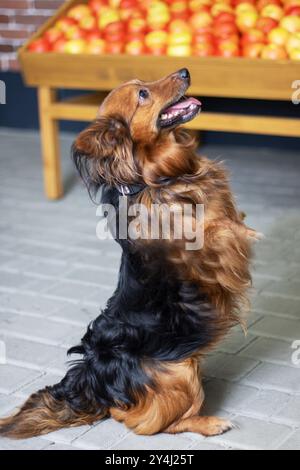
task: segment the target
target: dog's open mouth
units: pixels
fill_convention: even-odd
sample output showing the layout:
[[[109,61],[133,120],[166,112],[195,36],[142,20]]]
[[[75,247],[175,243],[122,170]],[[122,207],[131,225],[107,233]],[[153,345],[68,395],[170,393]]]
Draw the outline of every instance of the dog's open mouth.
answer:
[[[158,119],[158,123],[160,127],[169,127],[174,125],[178,125],[189,121],[193,119],[201,110],[201,102],[194,97],[190,97],[182,96],[179,100],[165,108],[161,112]]]

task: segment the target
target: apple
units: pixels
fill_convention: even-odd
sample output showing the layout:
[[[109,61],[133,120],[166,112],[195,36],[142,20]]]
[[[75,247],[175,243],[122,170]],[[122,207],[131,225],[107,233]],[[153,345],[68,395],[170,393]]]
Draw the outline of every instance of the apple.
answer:
[[[290,52],[289,53],[289,57],[291,60],[295,60],[300,61],[300,49],[295,49]]]
[[[147,55],[147,53],[154,56],[162,56],[166,55],[167,51],[167,50],[166,46],[157,47],[159,46],[149,49],[146,48],[145,52]]]
[[[66,39],[70,40],[83,39],[85,38],[85,32],[80,27],[76,26],[71,26],[65,33],[65,35]]]
[[[43,38],[47,41],[52,44],[53,43],[60,39],[64,38],[64,34],[58,29],[54,27],[52,27],[44,33]]]
[[[130,33],[145,33],[147,26],[146,20],[142,17],[132,17],[134,18],[130,18],[127,23],[127,31]]]
[[[88,41],[85,52],[89,54],[104,54],[106,50],[106,42],[102,39],[93,39],[89,41]]]
[[[227,12],[224,11],[215,16],[214,21],[215,25],[217,23],[228,23],[232,22],[234,23],[236,19],[235,13]]]
[[[30,52],[40,53],[49,52],[51,49],[51,47],[49,43],[46,39],[42,38],[40,38],[31,42],[31,43],[28,48]]]
[[[262,31],[266,34],[267,34],[273,29],[277,27],[279,23],[275,20],[271,18],[266,18],[260,17],[262,18],[259,18],[256,25],[256,29],[258,29]]]
[[[209,43],[199,43],[194,45],[192,51],[192,55],[200,57],[207,57],[212,56],[216,54],[216,50],[215,46],[211,43],[207,42]]]
[[[284,15],[284,11],[280,6],[271,4],[266,6],[261,10],[261,16],[264,17],[272,18],[275,20],[280,21],[280,20]]]
[[[171,33],[175,33],[173,34],[185,32],[189,33],[190,32],[190,28],[189,24],[185,21],[180,19],[175,19],[171,21],[168,26],[168,31]]]
[[[242,45],[245,46],[249,44],[261,43],[265,43],[265,35],[261,30],[255,29],[251,29],[249,30],[243,34],[241,41]]]
[[[212,24],[213,20],[210,14],[206,12],[200,12],[202,11],[195,13],[189,18],[189,23],[192,29],[195,31],[199,30],[201,28],[208,26]]]
[[[300,31],[300,17],[289,15],[290,16],[283,17],[280,22],[280,26],[288,31],[288,32],[293,33]]]
[[[95,17],[96,16],[84,16],[79,22],[79,26],[83,29],[88,31],[89,30],[93,30],[96,26],[97,21]]]
[[[291,7],[287,9],[286,10],[286,15],[296,16],[300,16],[300,6],[293,6],[295,7]]]
[[[256,59],[260,57],[263,49],[264,47],[264,43],[249,43],[244,46],[242,50],[242,55],[245,57],[249,58]]]
[[[236,35],[238,34],[238,30],[236,25],[234,23],[230,22],[231,23],[225,23],[215,24],[214,27],[214,32],[217,37],[227,38],[229,36]]]
[[[64,51],[71,54],[80,54],[85,52],[87,43],[86,42],[85,40],[81,39],[75,39],[67,41],[66,40]]]
[[[213,44],[215,39],[214,34],[211,32],[196,32],[193,36],[193,43],[194,45],[203,44]]]
[[[268,5],[276,5],[281,6],[282,4],[280,0],[258,0],[256,7],[260,13],[264,7]]]
[[[158,47],[160,47],[167,44],[168,38],[168,34],[166,31],[162,30],[161,31],[157,31],[149,32],[145,37],[145,42],[146,46],[150,49]]]
[[[224,57],[236,57],[240,55],[240,52],[239,45],[234,42],[227,40],[218,43],[218,47],[217,52],[218,55]]]
[[[86,32],[85,38],[87,41],[98,40],[96,39],[101,39],[102,37],[101,31],[97,28],[93,28],[95,29]]]
[[[124,50],[124,43],[121,41],[116,42],[106,43],[106,53],[115,55],[116,54],[122,54]]]
[[[80,5],[75,6],[68,11],[67,16],[67,17],[72,18],[79,22],[80,20],[86,16],[90,16],[92,15],[92,11],[90,7],[88,5],[82,4],[78,4]]]
[[[131,55],[141,55],[145,53],[145,46],[143,42],[143,41],[138,40],[128,41],[125,47],[125,53]]]
[[[106,0],[89,0],[88,3],[88,5],[93,12],[94,14],[98,15],[101,10],[102,10],[103,6],[107,6],[108,5],[108,1]]]
[[[191,56],[192,52],[192,49],[190,45],[188,44],[181,44],[179,45],[169,45],[167,49],[167,55],[173,57],[187,57]]]
[[[205,3],[205,0],[190,0],[188,6],[190,11],[193,12],[197,12],[204,6],[209,6],[212,4],[212,0],[207,0]]]
[[[108,7],[101,11],[98,21],[98,27],[101,29],[103,29],[110,23],[116,22],[120,20],[120,16],[119,12],[115,10]]]
[[[240,4],[245,4],[245,2],[248,6],[250,4],[255,5],[257,0],[232,0],[232,2],[231,2],[234,7],[236,7]]]
[[[257,13],[256,7],[251,3],[247,2],[243,2],[241,3],[240,3],[236,6],[235,11],[237,15],[241,15],[240,14],[252,12],[253,13]]]
[[[238,27],[241,32],[245,32],[249,30],[250,29],[255,28],[256,24],[258,20],[258,15],[256,12],[252,11],[249,11],[241,13],[237,16],[236,23]]]
[[[121,41],[124,39],[125,31],[125,24],[121,21],[116,21],[108,24],[107,24],[103,30],[103,36],[106,41],[111,42]]]
[[[286,43],[286,48],[289,53],[296,49],[300,49],[300,32],[290,35]]]
[[[170,4],[170,13],[172,18],[175,19],[180,19],[187,20],[189,16],[189,14],[188,5],[186,1],[182,0],[180,1],[176,0]]]
[[[65,46],[66,42],[65,38],[61,38],[63,39],[59,39],[52,44],[52,52],[60,53],[64,53],[65,51]]]
[[[173,45],[190,44],[192,40],[192,36],[191,33],[187,32],[182,32],[180,33],[170,33],[168,37],[168,43],[169,45]]]
[[[215,17],[219,15],[220,13],[224,12],[229,13],[233,13],[233,10],[231,6],[225,3],[214,3],[211,8],[211,13],[213,17]]]
[[[75,25],[77,25],[77,21],[75,19],[66,17],[60,19],[56,22],[55,27],[64,33],[71,27]]]
[[[263,59],[276,60],[285,59],[288,57],[285,48],[281,46],[279,46],[275,44],[270,44],[264,46],[261,53],[261,58]]]
[[[275,44],[280,46],[284,46],[287,42],[288,39],[290,35],[290,33],[281,27],[277,27],[270,31],[268,35],[268,39],[270,43]]]

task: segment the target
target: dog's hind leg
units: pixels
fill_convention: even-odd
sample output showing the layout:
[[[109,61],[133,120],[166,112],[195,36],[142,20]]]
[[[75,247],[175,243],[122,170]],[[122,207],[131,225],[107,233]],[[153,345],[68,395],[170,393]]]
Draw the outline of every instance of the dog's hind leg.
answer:
[[[118,421],[124,422],[124,424],[138,434],[147,435],[155,434],[160,432],[177,433],[188,431],[199,433],[206,436],[221,434],[232,427],[231,423],[220,418],[208,417],[200,417],[198,414],[205,398],[199,375],[198,364],[197,359],[188,359],[179,363],[173,363],[163,364],[161,368],[152,373],[156,387],[154,389],[148,388],[145,394],[137,398],[137,404],[128,409],[116,408],[110,408],[111,416]]]

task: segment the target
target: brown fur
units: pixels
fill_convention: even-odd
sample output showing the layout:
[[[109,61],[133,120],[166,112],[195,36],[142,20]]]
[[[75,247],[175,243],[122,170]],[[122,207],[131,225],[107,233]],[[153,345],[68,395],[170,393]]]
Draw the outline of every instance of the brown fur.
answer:
[[[126,83],[110,93],[100,108],[97,120],[78,136],[74,147],[87,164],[88,170],[82,174],[87,183],[98,185],[104,182],[112,186],[117,184],[146,183],[146,187],[134,201],[149,207],[153,204],[205,204],[204,247],[196,252],[185,250],[185,240],[164,240],[160,242],[169,264],[182,281],[192,281],[210,299],[210,303],[220,313],[216,322],[216,341],[222,337],[232,325],[242,321],[241,312],[247,303],[247,291],[251,283],[249,268],[251,253],[251,243],[256,237],[256,232],[243,224],[244,214],[237,211],[226,172],[220,163],[196,155],[194,139],[183,129],[157,129],[157,120],[161,110],[185,92],[186,86],[177,72],[159,81],[146,83],[136,80]],[[123,422],[137,434],[174,433],[188,431],[197,432],[206,436],[219,434],[231,428],[232,424],[219,418],[198,416],[204,399],[199,367],[199,358],[207,351],[201,350],[194,356],[180,362],[158,364],[154,367],[145,366],[155,385],[147,388],[147,393],[137,397],[137,404],[128,408],[121,405],[106,411],[115,419]],[[64,403],[54,401],[48,393],[44,391],[32,396],[16,416],[0,421],[1,433],[12,437],[28,437],[49,432],[62,427],[91,423],[105,414],[94,410],[86,414],[74,412]],[[149,92],[149,98],[140,102],[138,91],[145,87]],[[157,243],[152,241],[138,240],[136,244]],[[197,223],[193,214],[193,227]]]

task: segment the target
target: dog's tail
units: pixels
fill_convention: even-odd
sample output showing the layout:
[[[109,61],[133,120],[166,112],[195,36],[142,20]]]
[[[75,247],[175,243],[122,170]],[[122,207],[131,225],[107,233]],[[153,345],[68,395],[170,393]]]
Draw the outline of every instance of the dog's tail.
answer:
[[[106,416],[108,412],[100,406],[87,399],[88,398],[84,390],[80,394],[76,393],[76,389],[69,389],[70,375],[73,380],[76,367],[71,369],[61,383],[51,387],[47,387],[30,396],[17,413],[7,418],[0,419],[0,436],[3,436],[16,439],[23,439],[45,434],[66,427],[73,427],[92,423]],[[71,401],[67,390],[72,390],[72,399]],[[72,406],[77,403],[77,406]]]

